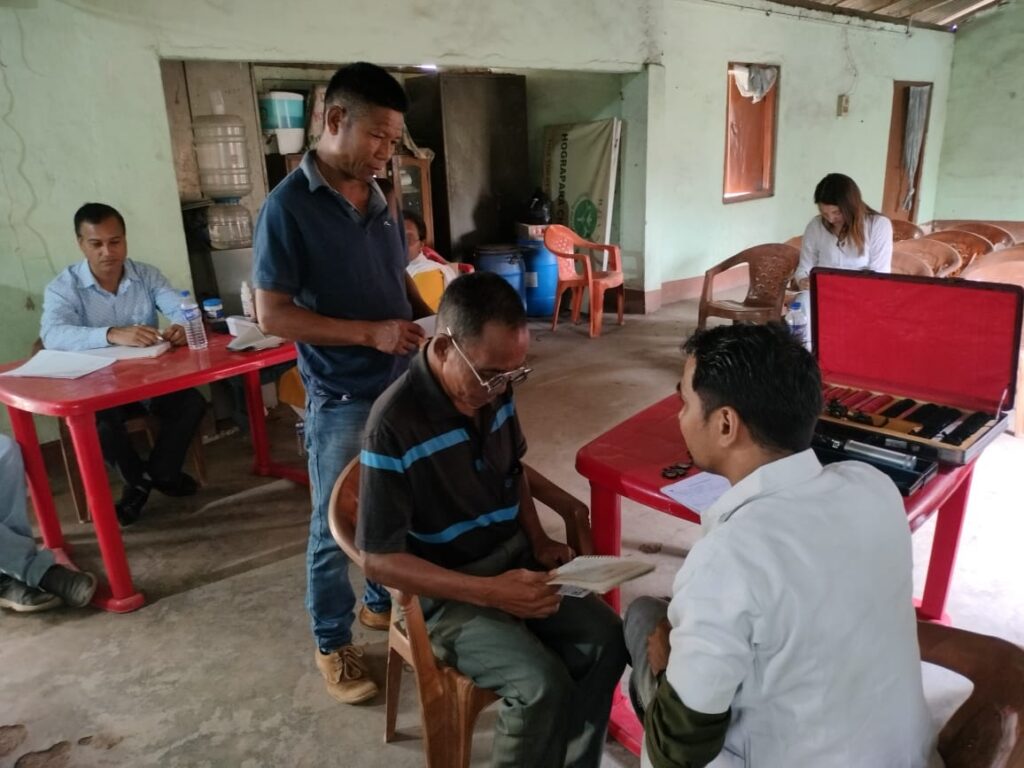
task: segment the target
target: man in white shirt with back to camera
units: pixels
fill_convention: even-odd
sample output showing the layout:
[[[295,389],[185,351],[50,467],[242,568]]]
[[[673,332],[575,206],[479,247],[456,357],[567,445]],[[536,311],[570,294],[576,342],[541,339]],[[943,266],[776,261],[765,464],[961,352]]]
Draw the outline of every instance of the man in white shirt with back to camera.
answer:
[[[641,597],[629,606],[624,630],[633,662],[631,694],[645,725],[644,764],[658,768],[740,766],[756,768],[923,768],[934,750],[934,739],[924,698],[912,592],[911,542],[901,496],[883,473],[859,461],[821,465],[809,445],[822,404],[821,379],[815,359],[779,324],[722,326],[694,334],[684,345],[685,363],[680,384],[679,427],[697,467],[726,477],[732,485],[702,516],[703,537],[690,552],[674,580],[671,602]]]

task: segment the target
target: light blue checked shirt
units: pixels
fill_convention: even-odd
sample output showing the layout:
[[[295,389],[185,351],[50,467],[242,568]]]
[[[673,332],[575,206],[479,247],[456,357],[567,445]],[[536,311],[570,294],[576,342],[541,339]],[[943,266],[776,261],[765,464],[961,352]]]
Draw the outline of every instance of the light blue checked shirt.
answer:
[[[41,327],[41,338],[46,349],[71,351],[112,346],[106,339],[109,328],[138,324],[157,327],[157,310],[174,322],[181,322],[180,304],[181,296],[156,267],[126,259],[122,278],[115,295],[99,286],[85,259],[57,274],[45,289]]]

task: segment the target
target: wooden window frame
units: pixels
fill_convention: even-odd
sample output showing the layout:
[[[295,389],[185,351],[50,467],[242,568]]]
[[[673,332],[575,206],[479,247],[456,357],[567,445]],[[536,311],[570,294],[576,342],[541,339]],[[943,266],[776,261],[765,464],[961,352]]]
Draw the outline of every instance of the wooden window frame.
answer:
[[[764,124],[762,128],[763,150],[761,183],[762,189],[734,194],[728,193],[730,144],[731,139],[729,130],[732,99],[739,96],[738,90],[734,98],[733,93],[736,89],[732,72],[733,67],[737,65],[749,65],[748,63],[731,61],[727,67],[726,85],[725,146],[723,165],[723,176],[722,199],[723,205],[770,197],[774,196],[778,114],[778,98],[781,82],[781,67],[776,64],[764,65],[777,67],[778,75],[775,84],[761,103],[766,106]]]

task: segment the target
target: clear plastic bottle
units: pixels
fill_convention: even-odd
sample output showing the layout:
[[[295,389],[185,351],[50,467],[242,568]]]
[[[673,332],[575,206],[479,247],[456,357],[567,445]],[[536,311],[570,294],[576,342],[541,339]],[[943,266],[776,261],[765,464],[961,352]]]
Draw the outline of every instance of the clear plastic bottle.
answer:
[[[247,281],[242,281],[240,288],[240,296],[242,315],[248,319],[256,321],[256,315],[254,299],[252,291]]]
[[[207,223],[211,246],[215,249],[229,249],[246,248],[252,246],[252,221],[248,209],[238,203],[237,198],[210,206],[207,212]]]
[[[202,350],[207,348],[208,344],[201,311],[199,307],[188,291],[180,291],[181,299],[180,309],[182,316],[182,324],[184,328],[189,349],[194,350]]]
[[[786,323],[794,337],[807,348],[809,344],[809,324],[807,315],[802,306],[800,301],[793,301],[790,306],[785,318]]]

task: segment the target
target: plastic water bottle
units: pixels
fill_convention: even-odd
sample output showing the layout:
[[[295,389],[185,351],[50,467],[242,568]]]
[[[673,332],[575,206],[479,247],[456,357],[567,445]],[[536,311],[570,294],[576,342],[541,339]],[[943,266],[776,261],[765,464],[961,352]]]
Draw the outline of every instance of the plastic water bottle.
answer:
[[[182,300],[180,307],[184,329],[185,329],[188,346],[190,350],[202,350],[207,348],[208,344],[201,312],[199,307],[188,291],[181,291]]]
[[[785,319],[788,327],[793,335],[803,346],[808,347],[809,343],[809,325],[807,315],[799,301],[794,301],[790,306]]]
[[[256,320],[256,313],[254,299],[252,291],[247,281],[242,281],[240,287],[240,296],[242,315],[251,320]]]

